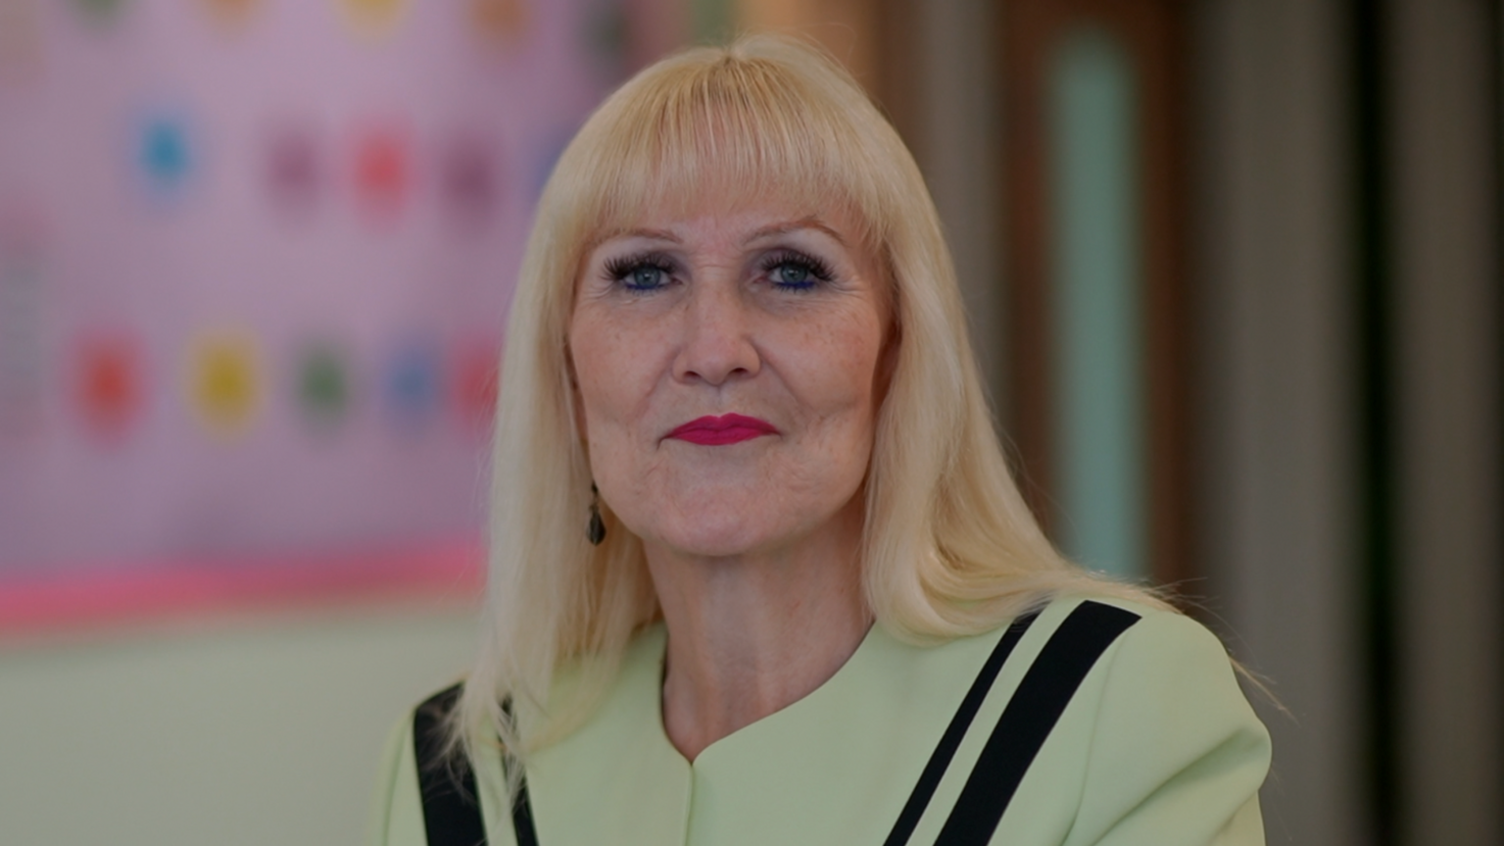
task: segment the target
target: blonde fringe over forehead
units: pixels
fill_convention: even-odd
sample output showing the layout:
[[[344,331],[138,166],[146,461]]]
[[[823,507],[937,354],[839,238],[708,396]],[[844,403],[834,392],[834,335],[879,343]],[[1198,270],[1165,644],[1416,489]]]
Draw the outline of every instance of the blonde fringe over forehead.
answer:
[[[894,165],[909,158],[898,137],[846,71],[813,48],[779,39],[752,37],[726,49],[696,49],[660,63],[622,87],[591,118],[562,155],[539,210],[541,224],[553,229],[561,252],[578,260],[593,241],[634,224],[650,209],[671,214],[690,213],[707,198],[753,201],[774,199],[814,213],[840,203],[858,215],[867,244],[882,244],[887,234],[884,223],[898,213],[892,184]]]

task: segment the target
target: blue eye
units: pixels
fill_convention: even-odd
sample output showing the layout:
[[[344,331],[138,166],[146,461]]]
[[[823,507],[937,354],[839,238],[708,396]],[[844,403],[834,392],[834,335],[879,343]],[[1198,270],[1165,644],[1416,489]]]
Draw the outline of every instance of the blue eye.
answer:
[[[763,270],[769,282],[779,289],[795,291],[806,291],[814,289],[822,283],[831,281],[832,276],[823,262],[811,256],[792,251],[782,251],[769,257],[763,264]]]
[[[627,272],[624,281],[628,287],[636,289],[649,289],[660,287],[663,283],[664,271],[660,268],[648,265],[641,265]]]
[[[633,256],[607,262],[605,269],[609,278],[631,293],[645,293],[663,288],[671,282],[672,267],[665,261],[655,256]]]
[[[808,267],[790,262],[785,262],[776,266],[770,274],[770,278],[776,285],[802,287],[811,283],[813,275]]]

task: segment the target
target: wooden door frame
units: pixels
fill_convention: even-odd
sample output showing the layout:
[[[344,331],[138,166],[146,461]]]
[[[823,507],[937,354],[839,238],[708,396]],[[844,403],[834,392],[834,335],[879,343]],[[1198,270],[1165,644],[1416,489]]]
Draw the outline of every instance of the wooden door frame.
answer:
[[[1006,0],[1000,15],[1005,139],[1002,197],[1005,213],[1009,298],[1009,362],[1013,434],[1018,454],[1020,485],[1047,533],[1055,522],[1055,470],[1051,456],[1055,431],[1052,359],[1051,264],[1047,78],[1050,53],[1065,33],[1086,22],[1118,36],[1139,73],[1142,253],[1142,327],[1144,374],[1149,576],[1158,584],[1176,584],[1197,575],[1193,564],[1190,461],[1194,451],[1190,398],[1189,290],[1187,283],[1187,188],[1185,39],[1187,8],[1183,0]]]

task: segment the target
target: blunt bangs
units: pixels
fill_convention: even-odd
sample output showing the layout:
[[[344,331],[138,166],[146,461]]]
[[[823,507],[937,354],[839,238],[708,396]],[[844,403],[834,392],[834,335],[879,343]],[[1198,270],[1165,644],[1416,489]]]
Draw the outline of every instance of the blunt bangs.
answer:
[[[580,259],[588,246],[608,233],[630,228],[650,211],[674,214],[691,213],[709,197],[750,203],[774,199],[817,213],[838,204],[856,214],[868,245],[884,242],[883,221],[890,218],[895,202],[884,202],[882,181],[871,176],[893,160],[881,147],[902,142],[882,137],[892,133],[854,84],[839,77],[829,65],[816,66],[829,80],[791,74],[786,63],[734,52],[696,50],[664,63],[629,83],[601,107],[563,154],[540,211],[555,216],[565,253]]]

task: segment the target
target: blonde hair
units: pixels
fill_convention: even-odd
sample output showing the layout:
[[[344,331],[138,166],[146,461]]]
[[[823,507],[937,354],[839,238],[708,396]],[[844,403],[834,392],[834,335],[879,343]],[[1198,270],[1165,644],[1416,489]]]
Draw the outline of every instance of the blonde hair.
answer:
[[[760,192],[819,208],[843,202],[859,218],[889,277],[896,350],[889,387],[880,407],[866,493],[863,572],[865,594],[877,621],[895,636],[916,642],[936,642],[989,630],[1058,593],[1078,591],[1162,604],[1146,591],[1090,574],[1062,558],[1043,535],[1008,473],[968,339],[962,303],[936,211],[915,162],[898,136],[850,76],[819,50],[789,40],[754,35],[724,48],[695,48],[648,67],[604,102],[563,153],[541,197],[510,316],[495,435],[488,595],[478,653],[451,732],[475,759],[497,743],[519,758],[566,733],[590,712],[613,677],[631,637],[659,613],[640,542],[607,512],[607,539],[597,549],[584,536],[592,473],[573,407],[566,334],[580,262],[600,234],[629,226],[649,205],[693,201],[707,191]],[[582,675],[565,702],[548,700],[556,669],[565,661],[578,662]],[[508,698],[516,705],[518,722],[501,709]]]

